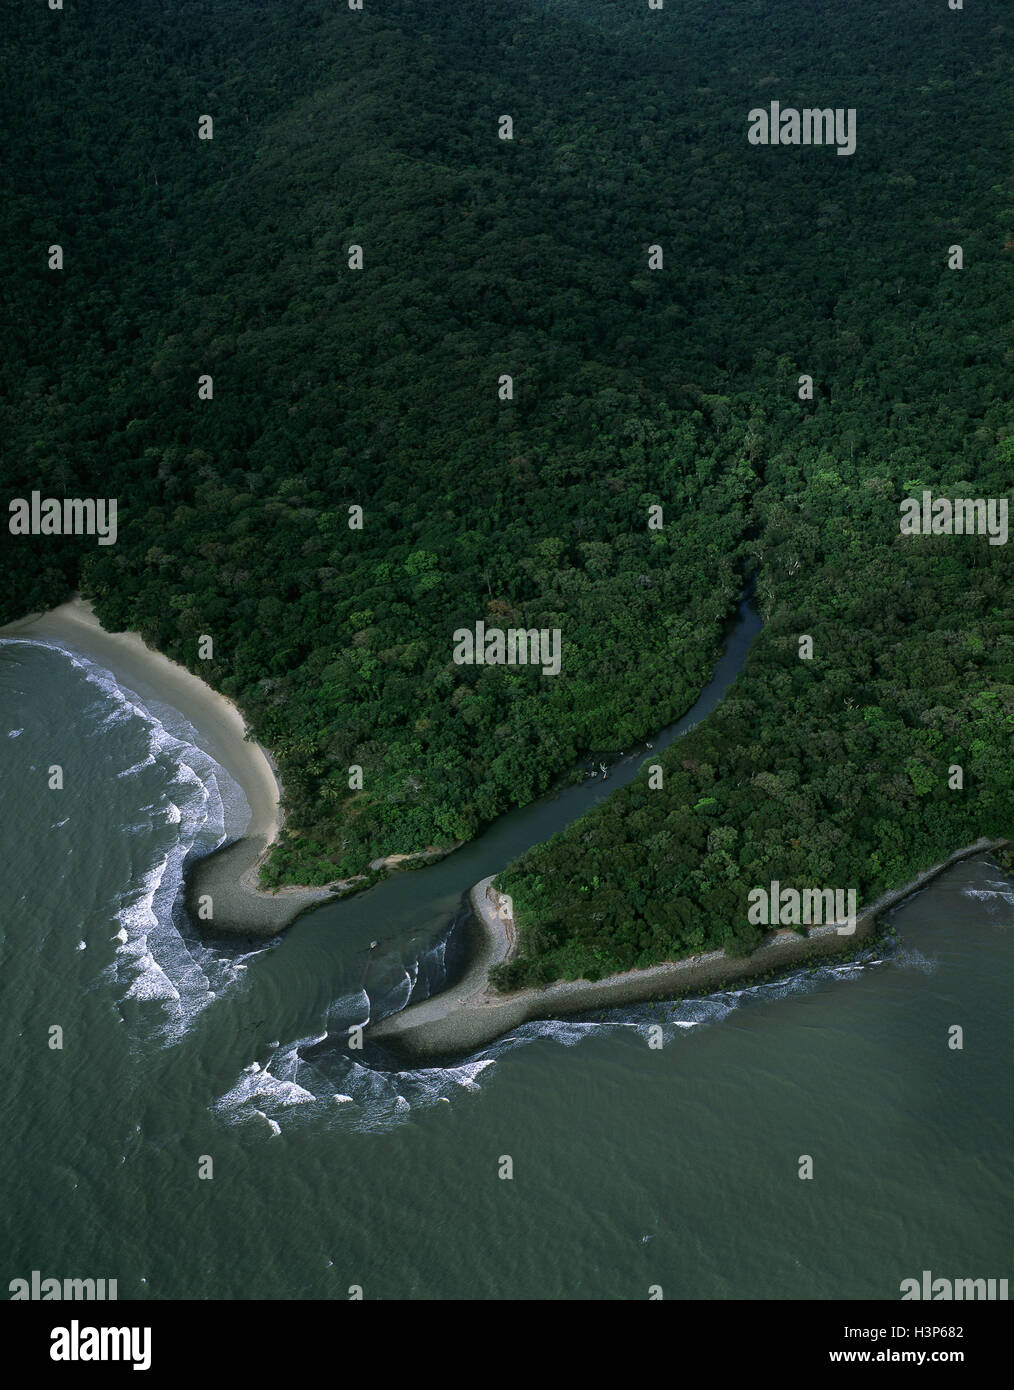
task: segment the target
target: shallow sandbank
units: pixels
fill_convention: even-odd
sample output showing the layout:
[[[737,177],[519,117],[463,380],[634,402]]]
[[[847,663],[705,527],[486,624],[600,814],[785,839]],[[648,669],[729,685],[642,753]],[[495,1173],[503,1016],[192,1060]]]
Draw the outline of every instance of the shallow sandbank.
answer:
[[[461,982],[370,1027],[367,1035],[420,1056],[472,1051],[532,1018],[549,1018],[592,1009],[712,991],[732,983],[841,953],[874,932],[878,916],[911,895],[952,864],[972,855],[1008,846],[1012,841],[982,839],[957,851],[901,887],[884,894],[859,914],[854,934],[841,935],[834,926],[812,928],[804,938],[792,930],[773,932],[749,957],[728,957],[722,950],[606,977],[598,981],[569,981],[501,995],[490,990],[488,969],[511,954],[516,938],[512,917],[491,885],[493,876],[480,881],[470,892],[473,915],[482,930],[481,941]]]

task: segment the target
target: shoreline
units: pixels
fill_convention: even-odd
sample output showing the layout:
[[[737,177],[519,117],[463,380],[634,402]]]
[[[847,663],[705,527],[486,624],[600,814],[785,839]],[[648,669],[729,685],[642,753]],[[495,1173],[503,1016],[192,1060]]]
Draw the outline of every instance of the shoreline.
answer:
[[[1011,839],[978,839],[896,889],[886,892],[858,913],[855,932],[844,937],[834,924],[812,928],[804,938],[790,928],[772,932],[748,957],[728,957],[722,950],[608,976],[598,981],[559,981],[547,986],[496,994],[489,987],[488,969],[513,955],[518,938],[508,898],[491,887],[495,874],[481,880],[468,892],[473,917],[483,937],[459,983],[368,1028],[366,1036],[388,1043],[412,1055],[427,1056],[473,1051],[531,1019],[556,1017],[597,1008],[710,992],[731,983],[845,952],[851,944],[874,934],[879,915],[903,902],[952,865],[964,859],[1012,845]]]
[[[272,758],[260,743],[246,737],[248,727],[237,705],[187,669],[147,645],[139,634],[132,632],[111,633],[101,627],[90,602],[77,595],[69,601],[44,613],[34,613],[0,628],[0,638],[24,638],[69,651],[110,672],[124,691],[136,695],[147,709],[162,703],[179,711],[194,730],[198,746],[222,766],[243,793],[250,810],[248,822],[217,849],[192,862],[185,874],[185,902],[195,923],[201,920],[191,904],[200,896],[211,895],[213,916],[205,925],[210,930],[256,935],[274,934],[290,924],[301,913],[339,896],[331,887],[284,887],[275,891],[258,888],[259,866],[281,834],[285,816],[280,805],[282,790]]]

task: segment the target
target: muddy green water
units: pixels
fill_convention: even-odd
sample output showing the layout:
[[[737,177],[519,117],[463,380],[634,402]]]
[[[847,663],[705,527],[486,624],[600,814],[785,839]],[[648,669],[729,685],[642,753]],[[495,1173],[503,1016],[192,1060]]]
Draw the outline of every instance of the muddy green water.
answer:
[[[344,1044],[347,1026],[439,985],[461,945],[454,923],[466,888],[582,811],[601,790],[591,782],[504,818],[477,842],[430,869],[394,877],[369,893],[306,916],[276,942],[203,943],[190,936],[177,911],[183,860],[242,828],[245,803],[173,710],[138,708],[107,676],[46,646],[0,643],[0,743],[7,906],[0,923],[0,1046],[4,1060],[0,1273],[4,1281],[30,1275],[117,1278],[120,1298],[343,1298],[358,1284],[367,1298],[645,1298],[654,1284],[669,1298],[898,1298],[900,1280],[926,1269],[951,1277],[1010,1276],[1011,1115],[1010,1001],[1014,994],[1014,886],[987,856],[961,864],[893,914],[897,942],[860,962],[693,1001],[527,1026],[473,1056],[415,1070],[373,1047],[353,1056]],[[744,610],[712,685],[684,723],[704,716],[738,669],[757,620]],[[54,762],[73,770],[65,791],[49,791],[44,772]],[[665,1047],[648,1048],[648,1023],[664,1022]],[[619,765],[605,789],[633,771],[643,753]],[[799,1181],[798,1160],[811,1154],[815,1179]],[[964,1028],[964,1050],[947,1048],[952,1024]],[[48,1047],[51,1025],[63,1028],[63,1050]],[[213,1179],[198,1179],[202,1155],[213,1159]],[[513,1179],[498,1177],[503,1155],[513,1159]]]

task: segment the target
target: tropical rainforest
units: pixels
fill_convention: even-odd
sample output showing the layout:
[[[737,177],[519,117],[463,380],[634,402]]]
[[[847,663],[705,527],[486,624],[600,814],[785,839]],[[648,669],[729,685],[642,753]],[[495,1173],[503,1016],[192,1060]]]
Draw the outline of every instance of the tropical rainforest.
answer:
[[[118,538],[4,535],[0,621],[85,594],[108,629],[130,629],[234,699],[280,766],[287,820],[263,881],[323,885],[361,871],[374,856],[450,846],[548,790],[589,756],[621,751],[681,714],[708,679],[727,617],[750,579],[765,626],[721,708],[661,756],[662,785],[643,777],[501,873],[521,923],[519,955],[499,972],[502,988],[644,965],[711,946],[750,951],[764,930],[746,923],[746,893],[757,883],[852,886],[867,900],[981,835],[1004,836],[1014,826],[1012,548],[978,535],[901,536],[898,504],[911,495],[1004,499],[1012,489],[1011,306],[1014,206],[1009,167],[1011,30],[991,7],[908,0],[877,8],[820,0],[534,0],[242,0],[68,0],[18,5],[0,38],[8,129],[3,202],[2,477],[6,496],[117,497]],[[747,112],[775,100],[785,107],[854,109],[857,149],[750,145]],[[476,624],[561,631],[563,668],[454,664],[452,633]]]

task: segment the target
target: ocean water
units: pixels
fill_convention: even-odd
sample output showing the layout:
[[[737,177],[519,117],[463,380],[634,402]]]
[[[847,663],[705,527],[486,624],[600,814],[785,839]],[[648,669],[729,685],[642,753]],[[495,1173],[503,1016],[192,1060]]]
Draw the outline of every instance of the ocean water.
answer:
[[[646,1298],[656,1284],[667,1298],[898,1298],[900,1281],[925,1269],[953,1277],[1009,1277],[1012,1098],[1009,1013],[1014,981],[1014,884],[987,855],[960,864],[893,914],[894,937],[859,960],[680,1003],[639,1006],[524,1027],[470,1056],[421,1067],[371,1044],[351,1052],[347,1029],[438,988],[467,946],[463,892],[529,843],[544,838],[637,768],[644,750],[619,763],[604,786],[588,782],[504,817],[476,842],[429,869],[395,876],[368,893],[309,914],[274,941],[201,940],[180,915],[183,865],[243,829],[245,799],[176,711],[143,706],[99,668],[38,643],[0,641],[0,742],[4,795],[1,835],[8,904],[0,922],[0,1044],[3,1056],[2,1276],[116,1277],[121,1298],[345,1298],[356,1284],[367,1298]],[[710,687],[669,738],[713,708],[743,660],[757,617],[744,608]],[[48,788],[52,766],[63,767],[63,790]],[[801,1156],[812,1158],[813,1179],[798,1178]],[[961,1050],[947,1046],[954,1025],[964,1030]],[[648,1046],[656,1022],[665,1045]]]

